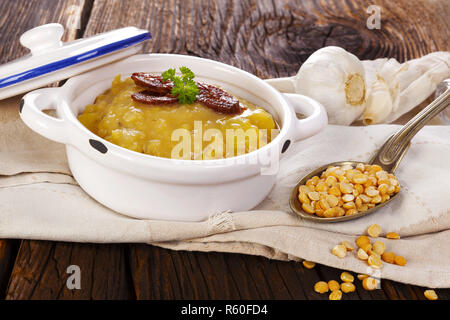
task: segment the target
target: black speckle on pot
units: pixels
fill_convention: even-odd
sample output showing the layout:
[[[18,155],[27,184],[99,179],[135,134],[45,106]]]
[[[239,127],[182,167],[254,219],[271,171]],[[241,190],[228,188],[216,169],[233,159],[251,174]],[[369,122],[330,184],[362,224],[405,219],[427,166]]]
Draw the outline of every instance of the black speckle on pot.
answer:
[[[24,105],[24,99],[21,99],[19,107],[19,113],[21,113]]]
[[[92,147],[101,153],[105,154],[108,150],[106,146],[101,142],[97,140],[93,139],[89,139],[89,142]]]
[[[287,150],[290,145],[291,141],[290,140],[286,140],[284,144],[283,145],[281,152],[282,153],[283,153]]]

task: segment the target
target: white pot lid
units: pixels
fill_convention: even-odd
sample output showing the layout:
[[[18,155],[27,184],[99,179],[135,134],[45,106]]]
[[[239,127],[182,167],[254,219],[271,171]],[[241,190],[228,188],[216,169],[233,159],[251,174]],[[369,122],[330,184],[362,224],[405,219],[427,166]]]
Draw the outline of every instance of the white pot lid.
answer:
[[[38,88],[45,86],[51,83],[66,79],[89,70],[126,57],[138,53],[142,46],[142,42],[151,38],[150,32],[133,27],[127,27],[85,38],[63,43],[61,38],[65,30],[61,24],[53,23],[37,27],[26,32],[20,37],[20,43],[32,52],[29,54],[0,66],[0,100]]]

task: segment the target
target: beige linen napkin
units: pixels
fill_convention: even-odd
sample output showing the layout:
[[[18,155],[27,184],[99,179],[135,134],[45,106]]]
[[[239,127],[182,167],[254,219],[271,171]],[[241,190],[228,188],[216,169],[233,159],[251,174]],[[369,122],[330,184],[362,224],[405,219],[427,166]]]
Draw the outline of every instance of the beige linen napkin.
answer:
[[[318,224],[302,220],[290,212],[288,204],[290,190],[305,173],[325,163],[342,160],[367,160],[370,156],[398,126],[392,125],[377,125],[366,127],[329,126],[321,133],[311,138],[294,144],[281,162],[277,182],[268,198],[253,211],[233,213],[228,212],[213,214],[208,221],[196,223],[138,220],[115,213],[90,198],[74,181],[67,165],[64,146],[49,141],[34,133],[23,124],[18,115],[18,97],[0,102],[0,238],[42,239],[80,242],[115,243],[123,242],[146,243],[177,250],[220,251],[259,255],[274,259],[285,260],[305,259],[343,269],[412,284],[430,287],[450,287],[450,159],[450,126],[426,126],[415,138],[409,151],[396,172],[403,188],[397,200],[372,215],[348,222],[332,224]],[[381,224],[384,233],[391,231],[400,232],[401,240],[384,240],[388,250],[404,256],[408,262],[405,267],[388,264],[376,272],[350,253],[342,260],[331,254],[332,247],[344,240],[351,242],[372,223]]]

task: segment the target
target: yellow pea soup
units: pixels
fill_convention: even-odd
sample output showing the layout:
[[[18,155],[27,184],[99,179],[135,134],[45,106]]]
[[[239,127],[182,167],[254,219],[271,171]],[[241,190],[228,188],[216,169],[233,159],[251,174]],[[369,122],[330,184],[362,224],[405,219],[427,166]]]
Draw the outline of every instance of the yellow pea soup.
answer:
[[[117,145],[134,151],[159,157],[189,159],[218,159],[251,152],[269,143],[278,133],[278,127],[271,114],[259,107],[243,99],[238,99],[245,109],[242,113],[237,115],[221,114],[199,103],[187,104],[157,105],[149,105],[134,101],[131,97],[133,93],[141,91],[145,88],[137,86],[131,78],[127,78],[122,81],[119,75],[114,78],[111,88],[97,97],[94,104],[87,105],[83,112],[78,116],[78,120],[93,133]]]

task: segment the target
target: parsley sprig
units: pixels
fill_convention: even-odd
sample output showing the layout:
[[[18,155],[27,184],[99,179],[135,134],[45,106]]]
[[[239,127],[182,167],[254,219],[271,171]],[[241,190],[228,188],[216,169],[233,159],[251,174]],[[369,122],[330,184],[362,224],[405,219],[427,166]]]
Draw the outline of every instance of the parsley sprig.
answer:
[[[162,78],[164,82],[170,80],[174,86],[171,91],[172,95],[177,97],[179,103],[184,104],[191,104],[195,102],[198,92],[198,88],[193,79],[195,76],[193,72],[188,68],[184,66],[178,68],[182,75],[177,77],[175,68],[170,68],[162,73]]]

